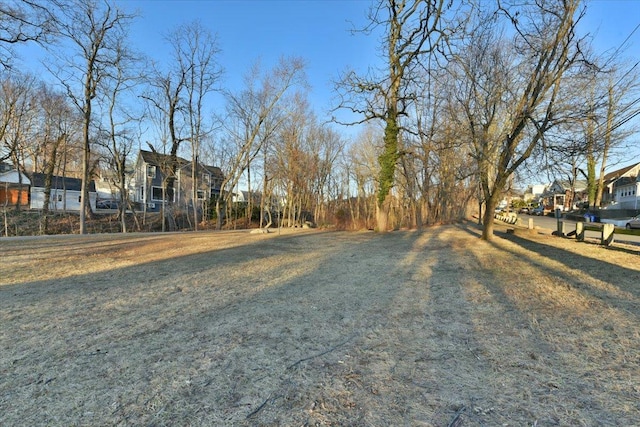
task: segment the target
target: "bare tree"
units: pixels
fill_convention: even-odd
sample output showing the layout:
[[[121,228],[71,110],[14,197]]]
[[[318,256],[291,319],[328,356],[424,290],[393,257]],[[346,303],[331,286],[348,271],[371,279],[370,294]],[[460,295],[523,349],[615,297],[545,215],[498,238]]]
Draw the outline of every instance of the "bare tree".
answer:
[[[41,125],[39,131],[38,139],[40,146],[39,148],[43,154],[44,172],[44,196],[41,220],[41,231],[44,235],[49,233],[49,213],[53,178],[59,166],[61,155],[67,144],[72,138],[80,122],[64,94],[58,93],[43,85],[40,91],[38,100],[41,110]]]
[[[61,19],[57,34],[71,46],[71,53],[62,47],[55,51],[61,61],[57,69],[52,71],[59,81],[66,89],[68,95],[83,116],[83,150],[80,222],[80,234],[86,234],[85,215],[90,215],[89,194],[89,185],[91,177],[91,137],[96,97],[101,94],[103,81],[117,60],[118,48],[127,36],[127,25],[134,16],[125,13],[106,0],[70,0],[59,8]]]
[[[354,181],[356,193],[355,200],[350,200],[349,208],[352,226],[356,228],[373,228],[372,222],[375,218],[375,196],[378,184],[377,177],[379,174],[379,164],[377,161],[378,154],[380,148],[376,142],[381,140],[380,135],[382,132],[371,124],[365,127],[348,149],[346,162],[350,176]]]
[[[338,159],[343,153],[345,142],[337,132],[327,126],[314,125],[309,134],[308,143],[310,149],[309,153],[312,157],[312,162],[317,166],[311,170],[315,173],[309,177],[313,185],[311,194],[314,198],[314,222],[321,223],[327,222],[327,209],[331,199],[339,198],[342,194],[333,194],[333,198],[329,197],[332,189],[331,183],[334,178],[334,170]]]
[[[227,166],[224,180],[221,187],[222,193],[216,202],[217,229],[222,227],[221,206],[230,202],[233,195],[233,191],[247,168],[259,153],[265,141],[270,138],[286,116],[282,111],[282,104],[286,94],[295,86],[305,86],[304,63],[300,58],[281,58],[277,66],[263,75],[256,65],[247,76],[245,80],[247,88],[237,94],[227,93],[227,111],[228,121],[226,127],[230,139],[235,147],[234,154]]]
[[[208,95],[217,89],[216,86],[222,75],[222,68],[217,61],[217,57],[220,51],[216,37],[199,22],[195,21],[189,24],[180,26],[168,36],[170,42],[174,50],[174,57],[180,70],[184,71],[184,92],[185,119],[188,123],[187,137],[191,146],[191,156],[192,164],[191,173],[192,189],[193,227],[197,230],[199,219],[198,193],[199,185],[198,168],[202,142],[212,131],[213,124],[205,121],[204,103]]]
[[[161,134],[166,135],[170,144],[168,169],[164,172],[166,179],[165,193],[173,195],[178,165],[178,152],[183,142],[190,142],[192,155],[192,204],[194,211],[194,227],[197,227],[198,219],[198,159],[202,140],[211,132],[212,124],[204,123],[204,99],[214,90],[223,70],[215,60],[219,51],[216,38],[198,23],[198,21],[190,24],[179,27],[165,37],[172,48],[172,63],[164,71],[156,66],[148,82],[153,91],[143,96],[161,117],[157,124],[167,129],[159,129]],[[173,211],[172,200],[169,200],[169,210],[163,201],[163,230],[165,218],[172,218]],[[164,151],[153,146],[153,151]],[[172,221],[170,228],[175,227]]]
[[[56,2],[55,0],[50,0],[50,6],[41,2],[30,0],[12,0],[0,2],[0,65],[6,69],[11,68],[13,60],[16,56],[12,46],[29,42],[33,42],[42,43],[47,42],[54,32],[57,21],[56,17],[54,13]]]
[[[141,121],[141,117],[135,117],[130,110],[131,106],[127,105],[123,100],[127,95],[131,95],[136,86],[141,82],[134,72],[139,61],[119,39],[115,41],[121,44],[115,47],[113,68],[105,80],[105,92],[104,96],[107,112],[103,132],[105,136],[104,146],[108,153],[107,163],[115,174],[114,182],[119,194],[119,215],[122,233],[127,233],[126,216],[127,210],[132,209],[127,188],[127,163],[134,146],[135,127]]]
[[[408,109],[415,97],[411,90],[410,82],[414,76],[414,71],[425,66],[428,62],[427,57],[435,54],[442,45],[445,36],[444,17],[449,2],[445,0],[379,0],[370,13],[371,27],[383,26],[385,36],[381,49],[384,53],[387,69],[379,73],[361,76],[352,71],[344,76],[338,87],[342,100],[337,108],[346,108],[363,116],[363,121],[378,119],[385,123],[384,140],[384,147],[379,157],[380,170],[378,180],[377,207],[377,229],[385,232],[388,227],[388,217],[391,204],[391,190],[395,182],[396,167],[401,154],[398,141],[402,127],[400,119],[408,114]]]
[[[286,226],[293,226],[299,224],[302,220],[300,216],[303,208],[308,205],[311,189],[312,176],[316,173],[318,165],[313,161],[311,148],[308,144],[308,135],[313,123],[313,119],[306,98],[298,95],[292,99],[289,114],[286,120],[279,129],[274,144],[274,155],[271,160],[276,168],[273,175],[284,192],[284,199],[286,203],[282,216],[286,218]]]
[[[458,95],[466,120],[467,133],[472,143],[472,155],[477,165],[478,176],[486,206],[483,218],[483,239],[490,240],[493,235],[493,218],[494,212],[512,176],[544,139],[545,133],[554,126],[564,114],[559,98],[567,72],[581,59],[580,41],[576,39],[576,26],[582,15],[578,0],[569,0],[561,2],[522,4],[499,3],[497,14],[480,16],[482,22],[473,32],[464,51],[460,53],[455,66],[460,67],[465,76]],[[511,40],[501,37],[494,19],[503,16],[513,25],[516,34]]]
[[[640,79],[636,69],[638,62],[626,70],[619,65],[612,67],[606,79],[604,99],[604,114],[596,129],[597,138],[601,141],[599,176],[596,187],[596,193],[593,203],[595,207],[600,207],[603,195],[605,170],[614,151],[623,148],[630,135],[634,134],[638,129],[632,125],[631,119],[640,115],[640,99],[638,95],[640,88]]]

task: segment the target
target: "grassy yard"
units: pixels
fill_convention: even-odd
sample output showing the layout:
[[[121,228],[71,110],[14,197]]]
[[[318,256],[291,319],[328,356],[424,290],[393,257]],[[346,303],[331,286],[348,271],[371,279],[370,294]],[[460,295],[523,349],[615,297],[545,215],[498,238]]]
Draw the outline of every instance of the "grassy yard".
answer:
[[[554,426],[630,426],[640,421],[640,247],[607,247],[523,231],[508,235],[500,224],[493,242],[480,241],[478,228],[468,223],[384,234],[288,230],[266,234],[222,232],[0,238],[0,424],[4,426],[183,425],[240,426]]]

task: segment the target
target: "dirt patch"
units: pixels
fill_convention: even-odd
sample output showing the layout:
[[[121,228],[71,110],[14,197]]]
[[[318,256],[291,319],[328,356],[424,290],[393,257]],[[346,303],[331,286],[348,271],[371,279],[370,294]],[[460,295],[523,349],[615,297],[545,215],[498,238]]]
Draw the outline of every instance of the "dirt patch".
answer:
[[[425,425],[633,425],[640,417],[640,267],[637,248],[620,246],[612,248],[548,236],[499,233],[493,242],[482,242],[474,225],[462,224],[417,232],[359,233],[288,230],[281,233],[217,232],[46,237],[1,240],[0,311],[0,409],[4,425],[348,425]]]

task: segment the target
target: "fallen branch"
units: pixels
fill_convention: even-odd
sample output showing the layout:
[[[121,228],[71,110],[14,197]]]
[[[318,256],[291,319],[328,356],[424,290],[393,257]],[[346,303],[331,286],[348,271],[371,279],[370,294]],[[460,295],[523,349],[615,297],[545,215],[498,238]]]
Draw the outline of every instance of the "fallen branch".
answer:
[[[246,416],[246,419],[248,419],[255,415],[262,410],[271,399],[273,393],[270,393],[266,400],[259,406],[253,411]]]
[[[343,346],[353,339],[353,335],[346,340],[338,344],[337,345],[322,352],[299,360],[286,368],[286,370],[292,369],[296,366],[304,362],[315,358],[320,357],[333,351]],[[276,398],[277,397],[272,397],[273,392],[269,394],[269,395],[265,401],[254,410],[246,416],[246,420],[252,417],[258,413],[266,406],[268,402]]]
[[[320,357],[329,353],[343,346],[353,339],[354,337],[353,335],[346,340],[329,349],[317,354],[301,359],[286,368],[288,370],[292,369],[298,365],[306,361],[311,360],[315,358]]]
[[[461,426],[463,421],[461,417],[462,413],[465,411],[466,407],[463,405],[457,412],[454,417],[448,425],[448,427],[457,427]]]

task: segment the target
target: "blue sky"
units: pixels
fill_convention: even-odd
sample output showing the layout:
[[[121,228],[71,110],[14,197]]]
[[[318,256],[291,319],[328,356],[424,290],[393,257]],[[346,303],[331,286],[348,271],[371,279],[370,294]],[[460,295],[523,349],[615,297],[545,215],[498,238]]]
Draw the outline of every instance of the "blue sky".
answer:
[[[594,45],[600,52],[617,48],[630,36],[625,56],[640,58],[640,28],[636,29],[640,22],[640,0],[592,0],[587,3],[588,5],[587,13],[582,22],[582,30],[587,31],[594,35]],[[635,30],[634,34],[630,34]]]
[[[166,49],[162,34],[181,24],[197,20],[216,34],[222,51],[220,61],[227,72],[223,83],[227,89],[239,89],[242,76],[258,58],[265,67],[273,65],[281,55],[291,55],[303,57],[307,64],[307,75],[312,88],[310,98],[313,108],[320,117],[332,106],[331,83],[347,66],[363,70],[378,59],[378,39],[352,34],[350,29],[361,28],[366,22],[366,14],[371,3],[367,0],[138,0],[119,0],[119,4],[129,10],[137,10],[141,16],[134,25],[132,34],[135,48],[158,60],[165,58]],[[591,0],[581,30],[595,35],[594,45],[598,51],[615,51],[640,22],[640,0]],[[627,56],[640,58],[640,28],[628,40]]]
[[[217,36],[221,53],[219,60],[225,70],[224,87],[231,90],[240,88],[242,76],[257,59],[268,69],[282,56],[300,56],[306,61],[308,79],[312,89],[310,97],[313,108],[321,118],[332,105],[332,81],[336,79],[339,73],[349,67],[362,71],[378,60],[379,39],[358,34],[354,35],[350,30],[363,27],[367,23],[366,14],[371,4],[370,0],[116,0],[117,4],[128,11],[140,13],[131,30],[132,47],[161,62],[168,60],[168,50],[163,35],[180,25],[197,20]],[[587,15],[584,19],[582,30],[596,35],[594,44],[598,51],[615,50],[640,22],[640,0],[590,0]],[[640,58],[640,28],[629,39],[628,57]],[[31,56],[36,50],[29,50]]]
[[[129,11],[137,11],[140,15],[132,25],[132,47],[161,62],[168,60],[168,49],[162,35],[182,24],[198,20],[216,35],[222,52],[219,59],[226,72],[222,84],[227,89],[236,90],[241,88],[241,77],[258,58],[267,70],[282,56],[300,56],[306,61],[308,79],[312,89],[309,97],[313,109],[322,120],[332,105],[332,80],[336,79],[339,73],[349,67],[362,71],[379,59],[379,40],[375,37],[367,37],[360,34],[354,35],[349,30],[365,26],[367,10],[372,3],[368,0],[116,0],[119,5]],[[581,30],[595,35],[594,45],[598,52],[608,51],[613,52],[628,37],[640,22],[640,0],[591,0]],[[630,38],[625,55],[634,59],[633,64],[640,58],[640,28]],[[347,131],[346,135],[353,135],[353,131]]]
[[[239,89],[242,77],[258,59],[265,69],[271,68],[281,56],[301,56],[307,64],[307,76],[312,89],[310,99],[316,112],[320,115],[330,107],[332,82],[346,66],[366,67],[376,55],[377,40],[359,35],[352,35],[349,29],[362,26],[370,3],[364,0],[347,1],[331,0],[309,0],[287,1],[255,0],[121,0],[117,2],[129,10],[138,10],[141,16],[133,26],[134,46],[153,58],[162,60],[166,49],[162,34],[182,24],[198,20],[216,35],[222,52],[219,59],[225,70],[224,84],[227,89]]]

